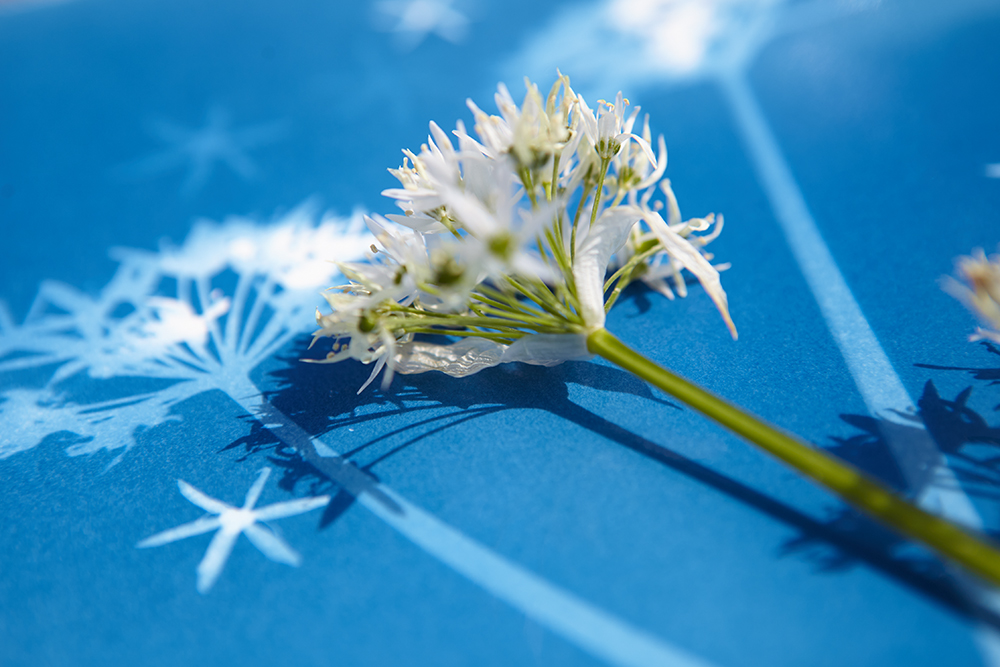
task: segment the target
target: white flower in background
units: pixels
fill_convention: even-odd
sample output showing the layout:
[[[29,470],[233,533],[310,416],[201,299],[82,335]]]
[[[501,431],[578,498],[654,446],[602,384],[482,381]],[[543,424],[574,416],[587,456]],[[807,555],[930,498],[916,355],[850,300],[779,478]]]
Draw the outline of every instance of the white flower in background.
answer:
[[[745,69],[762,46],[776,34],[794,29],[795,25],[810,25],[829,17],[856,11],[840,0],[812,0],[808,2],[789,2],[785,0],[593,0],[585,5],[568,5],[532,33],[525,43],[501,68],[506,75],[527,73],[536,76],[561,66],[572,69],[576,80],[588,94],[624,86],[634,87],[652,82],[675,83],[716,77]]]
[[[433,34],[451,43],[458,43],[464,40],[468,30],[469,21],[468,17],[453,7],[453,0],[381,0],[375,4],[377,27],[396,34],[402,47],[407,50],[415,48],[421,44],[428,35]]]
[[[614,0],[609,7],[609,17],[615,28],[640,40],[647,60],[666,73],[676,76],[690,75],[717,62],[732,59],[744,40],[751,39],[760,28],[760,23],[770,18],[776,6],[783,4],[785,0]]]
[[[340,274],[337,266],[327,258],[361,259],[371,241],[360,214],[346,219],[318,215],[308,202],[267,224],[234,216],[220,224],[199,220],[181,246],[165,243],[159,252],[116,248],[110,254],[121,263],[110,283],[95,296],[57,281],[44,282],[23,324],[18,325],[0,303],[0,372],[41,368],[48,378],[43,387],[0,387],[0,418],[6,426],[0,438],[0,458],[34,447],[48,435],[59,432],[76,434],[76,441],[66,449],[72,455],[132,447],[138,430],[177,419],[171,408],[179,402],[210,390],[221,390],[241,402],[260,394],[250,379],[253,369],[300,334],[315,306],[316,295]],[[95,401],[90,391],[102,381],[126,376],[158,380],[137,393],[111,400]]]
[[[519,107],[502,83],[495,97],[500,116],[491,116],[469,101],[475,120],[475,139],[459,121],[452,140],[435,122],[419,154],[406,150],[402,168],[392,171],[402,186],[384,191],[405,213],[367,221],[379,245],[373,244],[368,263],[340,264],[350,282],[327,293],[331,313],[317,313],[316,338],[327,336],[337,339],[323,363],[352,358],[375,366],[365,388],[384,367],[383,387],[395,372],[412,373],[434,370],[462,377],[495,364],[516,361],[546,365],[588,356],[586,337],[603,327],[606,313],[627,285],[639,279],[673,299],[667,278],[673,279],[677,294],[687,294],[681,271],[688,270],[700,281],[736,337],[719,274],[703,247],[720,233],[722,220],[712,215],[684,221],[665,174],[666,148],[661,136],[657,143],[659,155],[654,155],[647,117],[639,134],[634,132],[639,107],[626,114],[627,102],[619,92],[614,103],[599,101],[596,113],[571,89],[568,78],[561,74],[545,100],[529,80],[525,99]],[[464,339],[443,346],[420,340],[420,334],[443,334]]]
[[[942,285],[946,292],[957,298],[979,317],[988,328],[978,327],[970,337],[970,341],[985,340],[1000,343],[1000,254],[994,254],[988,258],[982,249],[974,249],[972,256],[960,256],[956,261],[956,274],[961,281],[948,277],[944,279]]]
[[[990,178],[1000,178],[1000,163],[986,165],[985,172],[986,176]]]

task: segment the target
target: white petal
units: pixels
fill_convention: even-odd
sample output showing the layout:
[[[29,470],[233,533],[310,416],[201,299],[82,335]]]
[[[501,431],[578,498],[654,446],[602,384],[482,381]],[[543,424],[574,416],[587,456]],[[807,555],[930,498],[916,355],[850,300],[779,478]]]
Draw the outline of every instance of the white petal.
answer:
[[[662,178],[667,164],[667,154],[665,142],[663,135],[658,136],[658,157],[656,161],[652,163],[654,168],[653,172],[646,177],[636,188],[638,190],[643,190],[654,184]]]
[[[623,142],[630,138],[640,145],[651,165],[656,169],[657,161],[649,144],[645,139],[633,133],[624,133],[616,137],[616,141]]]
[[[502,230],[505,225],[494,217],[489,211],[476,197],[457,188],[442,186],[441,191],[442,200],[456,219],[460,220],[463,226],[478,238],[485,239]]]
[[[672,230],[658,213],[646,212],[644,218],[667,252],[693,274],[694,274],[715,304],[727,325],[733,338],[737,339],[737,331],[728,311],[728,302],[726,294],[722,287],[718,272],[693,244]]]
[[[424,234],[434,234],[448,232],[447,228],[440,222],[428,216],[419,214],[409,215],[387,214],[385,217],[398,224]]]
[[[593,111],[590,109],[582,95],[577,95],[578,107],[578,116],[583,127],[584,132],[590,140],[592,144],[596,145],[598,141],[598,123]]]
[[[359,395],[370,385],[381,370],[382,370],[386,363],[386,357],[381,355],[376,362],[372,372],[369,377],[359,389],[357,393]]]
[[[676,197],[672,189],[670,180],[668,179],[661,182],[660,186],[667,200],[667,213],[668,215],[667,224],[672,227],[681,224],[681,215]]]
[[[434,142],[442,153],[446,155],[450,154],[454,152],[454,148],[447,134],[432,120],[429,125]]]
[[[573,269],[573,273],[581,308],[581,313],[588,328],[594,329],[602,327],[605,320],[604,297],[604,288],[605,276],[610,259],[624,244],[631,229],[641,216],[640,210],[630,206],[619,206],[602,214],[596,221],[579,246]]]

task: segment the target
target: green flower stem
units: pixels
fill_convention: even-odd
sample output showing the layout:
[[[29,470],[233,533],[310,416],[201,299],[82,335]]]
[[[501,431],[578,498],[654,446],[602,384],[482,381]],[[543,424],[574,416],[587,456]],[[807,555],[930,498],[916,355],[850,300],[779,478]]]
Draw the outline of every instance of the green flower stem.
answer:
[[[594,197],[591,216],[590,225],[592,228],[596,220],[602,194],[604,188],[604,184],[611,158],[602,158],[599,176]]]
[[[571,228],[570,253],[571,263],[575,261],[576,236],[576,232],[584,206],[589,196],[592,185],[589,180],[592,167],[590,167],[584,178],[584,188],[578,203]]]
[[[553,154],[553,163],[552,178],[547,191],[547,200],[551,201],[556,191],[558,182],[559,166],[562,152],[558,151]]]
[[[709,392],[661,367],[628,347],[605,329],[598,329],[587,337],[589,351],[608,360],[659,388],[765,450],[856,507],[907,537],[917,541],[954,561],[994,585],[1000,585],[1000,551],[985,538],[973,534],[947,521],[918,508],[851,466],[782,432]]]

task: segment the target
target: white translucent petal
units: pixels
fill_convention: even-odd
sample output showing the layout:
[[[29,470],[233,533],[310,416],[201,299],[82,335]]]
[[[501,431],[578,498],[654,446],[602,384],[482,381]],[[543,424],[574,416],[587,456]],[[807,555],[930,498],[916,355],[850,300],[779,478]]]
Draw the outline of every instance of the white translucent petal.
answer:
[[[546,334],[525,336],[508,346],[484,339],[470,337],[448,345],[439,345],[418,341],[403,346],[394,359],[395,370],[400,373],[415,374],[430,371],[439,371],[454,377],[465,377],[502,363],[521,362],[536,365],[553,366],[571,359],[587,359],[593,356],[587,349],[585,336],[581,334]]]
[[[477,338],[466,338],[453,344],[447,345],[439,345],[418,341],[402,346],[395,356],[393,365],[397,373],[414,374],[435,370],[456,377],[464,377],[482,370],[502,363],[505,346],[485,339]]]
[[[667,252],[693,274],[694,274],[717,307],[728,327],[733,338],[737,339],[737,331],[728,311],[728,302],[726,294],[722,287],[718,272],[693,244],[672,230],[658,213],[647,212],[644,218]]]
[[[568,360],[585,359],[590,359],[594,355],[587,350],[586,338],[585,334],[541,334],[526,336],[516,341],[504,350],[502,364],[517,361],[534,365],[553,366]]]
[[[651,147],[647,141],[641,137],[633,133],[623,133],[616,138],[616,140],[623,143],[630,138],[638,143],[648,159],[650,163],[655,169],[657,165],[657,160],[653,152]]]
[[[377,361],[369,377],[359,389],[357,393],[360,394],[370,385],[384,367],[386,363],[387,357],[385,356],[380,356]]]
[[[602,214],[579,244],[573,270],[582,315],[587,326],[592,329],[602,327],[605,320],[604,297],[604,288],[605,276],[610,259],[624,244],[631,229],[641,216],[641,212],[633,206],[619,206]]]

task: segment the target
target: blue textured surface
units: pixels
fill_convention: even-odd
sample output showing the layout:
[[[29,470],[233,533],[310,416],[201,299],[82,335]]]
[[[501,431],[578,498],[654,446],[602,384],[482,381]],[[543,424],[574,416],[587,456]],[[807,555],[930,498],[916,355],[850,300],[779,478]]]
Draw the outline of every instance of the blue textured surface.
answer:
[[[396,378],[391,390],[354,394],[368,373],[361,365],[300,365],[312,323],[306,310],[299,335],[253,370],[252,379],[280,411],[402,496],[499,555],[686,654],[716,665],[996,665],[981,647],[1000,626],[1000,617],[930,556],[858,518],[825,492],[627,374],[599,361],[490,369],[463,381],[432,375]],[[414,46],[381,29],[376,10],[353,3],[80,2],[0,5],[0,296],[21,323],[44,281],[59,280],[95,297],[115,273],[112,246],[156,250],[163,237],[181,243],[196,219],[248,215],[264,221],[314,195],[336,212],[392,210],[380,197],[403,147],[419,147],[431,118],[449,129],[470,96],[489,111],[495,82],[505,77],[516,92],[518,55],[581,8],[487,1],[451,7],[469,18],[466,37],[454,43],[432,33]],[[176,488],[181,478],[211,496],[238,505],[263,466],[275,468],[258,505],[338,491],[222,391],[195,393],[160,417],[85,455],[69,456],[66,448],[88,439],[54,420],[29,432],[8,409],[16,392],[39,390],[57,370],[55,364],[0,373],[0,433],[26,444],[0,461],[0,662],[4,665],[332,665],[601,665],[600,656],[504,602],[400,535],[341,491],[327,510],[282,519],[274,528],[303,558],[298,569],[270,561],[241,537],[213,589],[202,596],[195,589],[195,570],[211,538],[205,535],[145,550],[137,542],[200,516]],[[937,285],[957,255],[1000,242],[1000,179],[986,177],[986,165],[1000,162],[1000,8],[994,3],[885,3],[830,3],[825,18],[774,37],[751,62],[746,76],[816,223],[878,340],[989,531],[1000,531],[998,455],[1000,446],[1000,355],[984,345],[965,342],[974,320]],[[722,275],[741,338],[733,343],[701,288],[675,302],[633,287],[611,314],[607,328],[666,366],[914,494],[871,414],[794,258],[723,90],[711,77],[680,81],[622,72],[630,95],[668,140],[671,180],[687,215],[722,211],[728,224],[712,251],[734,267]],[[187,162],[151,167],[142,160],[169,148],[154,128],[201,128],[220,109],[235,131],[257,127],[266,139],[246,149],[253,175],[219,162],[193,178]],[[95,381],[74,374],[58,388],[76,407],[161,389],[163,385],[121,376]],[[617,90],[591,90],[597,80],[614,80],[621,63],[597,51],[561,65],[584,93],[610,98]]]

